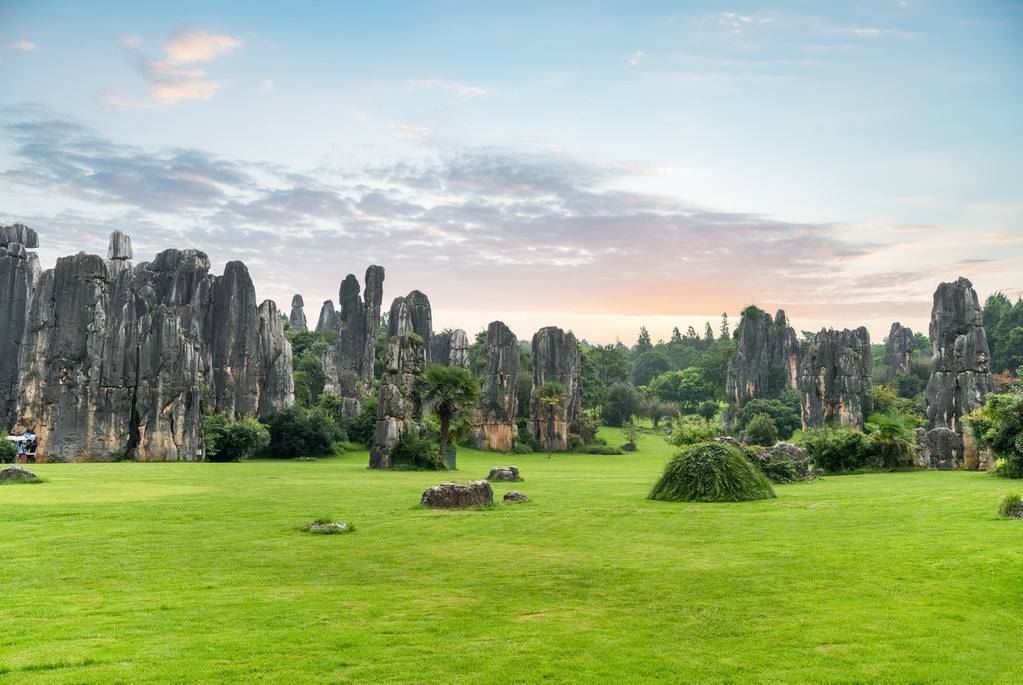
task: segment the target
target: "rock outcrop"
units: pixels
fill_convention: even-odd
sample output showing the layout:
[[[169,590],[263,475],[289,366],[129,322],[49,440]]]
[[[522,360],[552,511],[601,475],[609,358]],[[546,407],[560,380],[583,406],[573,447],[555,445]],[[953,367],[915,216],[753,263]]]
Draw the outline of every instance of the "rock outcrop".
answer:
[[[528,429],[532,437],[539,441],[546,451],[567,451],[569,446],[569,430],[579,411],[581,391],[580,382],[580,357],[575,336],[556,327],[546,327],[539,330],[532,338],[532,351],[534,367],[533,381],[530,401]],[[552,393],[552,383],[559,384],[558,392]]]
[[[272,302],[257,308],[253,284],[243,263],[229,262],[222,277],[209,274],[208,256],[196,250],[165,250],[150,263],[130,264],[127,236],[114,234],[107,259],[84,253],[58,259],[56,267],[41,274],[31,296],[19,367],[21,377],[16,414],[18,427],[33,429],[39,438],[39,460],[102,460],[120,456],[145,460],[190,460],[203,458],[202,414],[204,408],[236,416],[262,414],[293,403],[290,367],[291,350]]]
[[[20,467],[9,467],[0,470],[0,483],[33,483],[39,481],[38,477],[35,473]]]
[[[421,505],[432,508],[459,509],[493,505],[493,491],[488,481],[484,480],[476,480],[466,484],[444,483],[429,488],[421,495]]]
[[[954,431],[945,427],[939,427],[934,429],[916,428],[916,455],[914,462],[917,467],[945,470],[961,468],[964,462],[962,438]]]
[[[389,468],[393,466],[392,451],[406,430],[421,431],[422,401],[416,382],[426,365],[425,347],[422,339],[412,331],[411,315],[404,298],[397,298],[392,306],[389,319],[397,333],[389,337],[388,344],[387,364],[380,382],[376,424],[370,455],[370,468]]]
[[[340,310],[338,314],[340,329],[340,339],[338,345],[328,349],[324,356],[325,392],[337,395],[341,401],[342,416],[356,416],[360,409],[360,399],[371,390],[373,378],[375,345],[380,323],[381,303],[385,273],[383,267],[373,265],[368,268],[365,275],[366,291],[360,295],[360,285],[356,277],[350,273],[342,282],[339,291]]]
[[[4,225],[0,226],[0,247],[4,247],[11,243],[17,243],[22,245],[28,249],[35,249],[39,247],[38,236],[37,232],[33,229],[25,225],[18,223],[10,225]]]
[[[301,294],[295,294],[292,299],[289,321],[292,329],[299,331],[308,331],[307,321],[304,309],[304,300]]]
[[[16,223],[14,226],[0,226],[0,431],[8,429],[13,423],[20,381],[19,360],[32,293],[39,274],[38,260],[35,254],[27,251],[25,244],[15,241],[21,238],[38,245],[34,230]]]
[[[914,346],[914,335],[911,329],[903,326],[898,322],[893,322],[889,334],[885,342],[885,383],[891,383],[898,376],[909,373],[911,369],[911,359]]]
[[[329,331],[340,332],[340,320],[338,312],[336,311],[332,300],[326,300],[322,305],[315,329],[315,332],[319,333]]]
[[[853,330],[821,330],[803,352],[799,375],[802,423],[804,429],[830,425],[850,426],[862,429],[866,418],[872,408],[871,389],[872,360],[869,334],[864,326]]]
[[[429,299],[425,294],[417,290],[413,290],[407,296],[395,298],[391,306],[388,322],[388,337],[410,332],[414,333],[420,337],[426,347],[426,357],[428,362],[432,361],[432,354],[430,348],[433,336],[432,321],[432,311]]]
[[[927,412],[930,428],[947,427],[962,435],[962,417],[983,405],[986,395],[992,391],[992,380],[989,365],[990,354],[984,329],[978,297],[969,280],[960,277],[956,282],[940,283],[934,295],[929,333],[933,348],[930,377],[926,390]]]
[[[478,409],[474,423],[474,440],[477,448],[508,452],[514,449],[517,437],[516,416],[518,407],[517,384],[520,357],[516,335],[502,322],[496,321],[489,324],[483,351],[484,366],[479,380],[481,389]]]
[[[529,498],[523,493],[519,491],[510,491],[503,496],[502,501],[506,504],[510,504],[523,503],[529,501]]]
[[[737,348],[728,363],[726,385],[727,398],[739,408],[749,400],[766,397],[784,389],[795,389],[798,384],[800,347],[795,332],[788,324],[785,312],[779,309],[772,320],[767,312],[752,306],[743,311],[740,323],[736,330]]]
[[[520,482],[523,480],[520,475],[519,468],[512,466],[494,466],[485,480],[493,482]]]
[[[430,346],[431,352],[429,356],[430,362],[452,366],[460,366],[464,368],[469,368],[469,341],[466,332],[460,328],[452,330],[446,330],[436,334],[430,339]]]

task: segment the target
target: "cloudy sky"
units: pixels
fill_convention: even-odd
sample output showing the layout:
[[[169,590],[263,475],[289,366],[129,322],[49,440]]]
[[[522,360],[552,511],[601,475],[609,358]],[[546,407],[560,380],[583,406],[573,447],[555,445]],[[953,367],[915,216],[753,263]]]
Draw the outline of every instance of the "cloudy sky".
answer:
[[[595,342],[632,341],[641,323],[657,338],[751,304],[785,308],[798,328],[867,325],[878,341],[895,318],[925,331],[934,285],[965,274],[983,297],[996,289],[1018,296],[1023,286],[1023,10],[1021,2],[948,3],[927,1],[718,3],[431,3],[248,3],[245,11],[212,2],[138,3],[0,2],[0,222],[24,221],[40,231],[43,265],[76,250],[102,252],[113,227],[131,233],[140,260],[168,247],[197,247],[209,253],[217,270],[234,258],[247,262],[260,295],[287,306],[294,291],[304,294],[311,319],[349,271],[361,276],[370,262],[386,266],[385,300],[417,287],[431,296],[436,324],[476,330],[501,317],[524,339],[541,325],[560,324]]]

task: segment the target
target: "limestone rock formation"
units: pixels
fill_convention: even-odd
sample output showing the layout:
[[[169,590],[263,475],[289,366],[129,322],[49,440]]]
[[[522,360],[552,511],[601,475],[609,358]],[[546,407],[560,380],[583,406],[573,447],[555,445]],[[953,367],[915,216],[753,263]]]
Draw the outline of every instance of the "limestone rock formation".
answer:
[[[340,332],[340,320],[338,312],[336,311],[332,300],[325,300],[320,311],[315,330],[318,333],[329,331]]]
[[[444,483],[429,488],[421,495],[421,505],[432,508],[469,508],[481,506],[489,506],[493,504],[493,491],[489,483],[485,480],[476,480],[466,484]]]
[[[340,310],[338,316],[341,337],[337,345],[328,349],[324,356],[325,392],[336,395],[341,399],[343,416],[356,416],[360,409],[359,400],[370,391],[373,379],[375,345],[380,322],[381,302],[385,273],[382,266],[369,266],[365,275],[365,292],[361,294],[358,279],[351,273],[341,283],[339,291]]]
[[[111,459],[116,454],[146,460],[190,460],[202,457],[202,412],[204,407],[234,416],[255,415],[291,404],[290,349],[274,306],[264,302],[264,315],[275,319],[263,323],[255,302],[255,290],[243,263],[229,262],[222,277],[210,275],[207,255],[195,250],[165,250],[152,261],[130,266],[124,239],[114,236],[112,240],[114,260],[84,253],[58,259],[56,267],[43,273],[32,291],[19,364],[21,378],[16,415],[19,428],[33,428],[40,440],[39,458],[51,461]]]
[[[510,491],[503,496],[502,501],[506,504],[522,503],[527,502],[529,498],[523,493],[519,491]]]
[[[726,385],[727,398],[738,408],[751,399],[764,397],[784,389],[795,389],[798,384],[800,346],[795,332],[788,324],[785,312],[779,309],[772,320],[767,312],[752,306],[743,311],[740,323],[736,330],[737,348],[728,363]]]
[[[483,351],[484,367],[481,373],[480,382],[481,389],[478,409],[474,423],[474,439],[476,448],[510,452],[514,449],[517,436],[516,417],[518,402],[516,385],[519,369],[519,351],[516,336],[503,322],[496,321],[489,324]]]
[[[962,417],[983,405],[986,395],[992,391],[992,380],[989,365],[990,354],[981,315],[981,309],[977,295],[968,279],[960,277],[956,282],[940,283],[934,295],[929,333],[933,348],[930,377],[926,390],[927,413],[930,428],[945,427],[951,429],[961,436],[963,432]]]
[[[885,383],[891,383],[896,377],[910,372],[910,365],[914,344],[914,335],[911,329],[903,326],[898,322],[893,322],[889,334],[885,342]]]
[[[428,362],[433,361],[430,349],[433,336],[432,323],[432,312],[429,298],[421,291],[413,290],[407,296],[395,298],[391,306],[388,322],[388,336],[400,335],[412,332],[419,336],[426,346],[426,357]]]
[[[390,320],[400,332],[389,337],[387,364],[380,382],[377,417],[370,457],[370,468],[389,468],[393,466],[392,451],[406,430],[420,431],[423,407],[416,381],[426,366],[425,347],[421,338],[411,332],[411,318],[404,299],[398,298],[392,307]]]
[[[804,352],[800,363],[799,384],[803,429],[830,425],[853,426],[861,429],[872,408],[871,391],[872,360],[869,334],[864,326],[853,330],[821,330]]]
[[[35,249],[39,247],[37,231],[25,225],[18,223],[10,225],[0,225],[0,247],[4,247],[11,243],[17,243],[22,245],[28,249]]]
[[[29,253],[20,242],[5,242],[8,238],[19,237],[28,239],[31,229],[17,224],[21,228],[15,232],[12,227],[0,227],[0,431],[5,430],[13,423],[19,385],[19,355],[21,350],[32,292],[38,276],[38,261],[34,253]]]
[[[0,483],[32,483],[40,480],[35,473],[20,467],[8,467],[0,471]]]
[[[306,316],[304,312],[304,302],[303,297],[299,294],[294,294],[292,301],[289,319],[290,324],[292,328],[298,331],[307,331],[308,329]]]
[[[130,236],[119,230],[115,230],[110,236],[108,246],[107,259],[112,260],[133,260],[133,255],[132,242]]]
[[[520,482],[523,480],[520,475],[519,468],[512,466],[496,466],[491,469],[486,480],[493,482]]]
[[[466,332],[461,329],[443,331],[434,335],[430,341],[431,352],[429,356],[429,362],[452,366],[469,367],[469,341]]]
[[[556,327],[546,327],[539,330],[532,338],[532,351],[534,367],[533,381],[530,401],[528,431],[548,451],[567,451],[570,425],[578,416],[581,392],[580,381],[580,357],[575,336]],[[557,397],[550,395],[550,383],[560,384],[560,392]]]
[[[955,431],[945,427],[930,429],[916,428],[916,441],[917,451],[915,463],[918,467],[944,470],[961,468],[964,462],[962,438]]]

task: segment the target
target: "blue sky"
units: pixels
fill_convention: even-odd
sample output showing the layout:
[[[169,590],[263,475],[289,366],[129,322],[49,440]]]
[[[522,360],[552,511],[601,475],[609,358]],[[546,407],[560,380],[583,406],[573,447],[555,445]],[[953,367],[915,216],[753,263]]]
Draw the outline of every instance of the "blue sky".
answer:
[[[523,338],[542,325],[560,323],[593,340],[631,339],[642,322],[657,336],[750,303],[785,308],[799,327],[868,325],[878,340],[894,318],[924,330],[934,285],[962,274],[972,279],[982,297],[997,288],[1017,295],[1023,287],[1023,3],[945,3],[908,1],[845,3],[406,3],[245,4],[244,10],[218,3],[2,3],[0,11],[0,193],[5,221],[21,220],[41,231],[43,263],[76,250],[100,251],[113,227],[132,233],[141,259],[172,245],[204,248],[218,264],[243,258],[261,294],[287,306],[292,292],[302,292],[310,310],[336,293],[340,279],[374,261],[387,267],[386,298],[418,288],[430,294],[438,323],[475,330],[501,317]]]

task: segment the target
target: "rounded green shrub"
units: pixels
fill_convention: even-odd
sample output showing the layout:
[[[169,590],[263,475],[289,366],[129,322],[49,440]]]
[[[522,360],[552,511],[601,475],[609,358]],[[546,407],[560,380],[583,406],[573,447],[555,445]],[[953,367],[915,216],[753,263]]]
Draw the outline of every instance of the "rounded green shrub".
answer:
[[[14,444],[10,441],[6,439],[6,434],[0,436],[0,464],[6,464],[15,463],[17,454],[17,450]]]
[[[999,516],[1006,518],[1023,518],[1023,494],[1016,492],[1007,494],[1003,499],[999,508]]]
[[[718,442],[705,442],[683,448],[666,466],[662,475],[649,495],[650,499],[668,501],[721,502],[732,501],[745,501],[772,498],[775,494],[770,483],[736,447]]]

